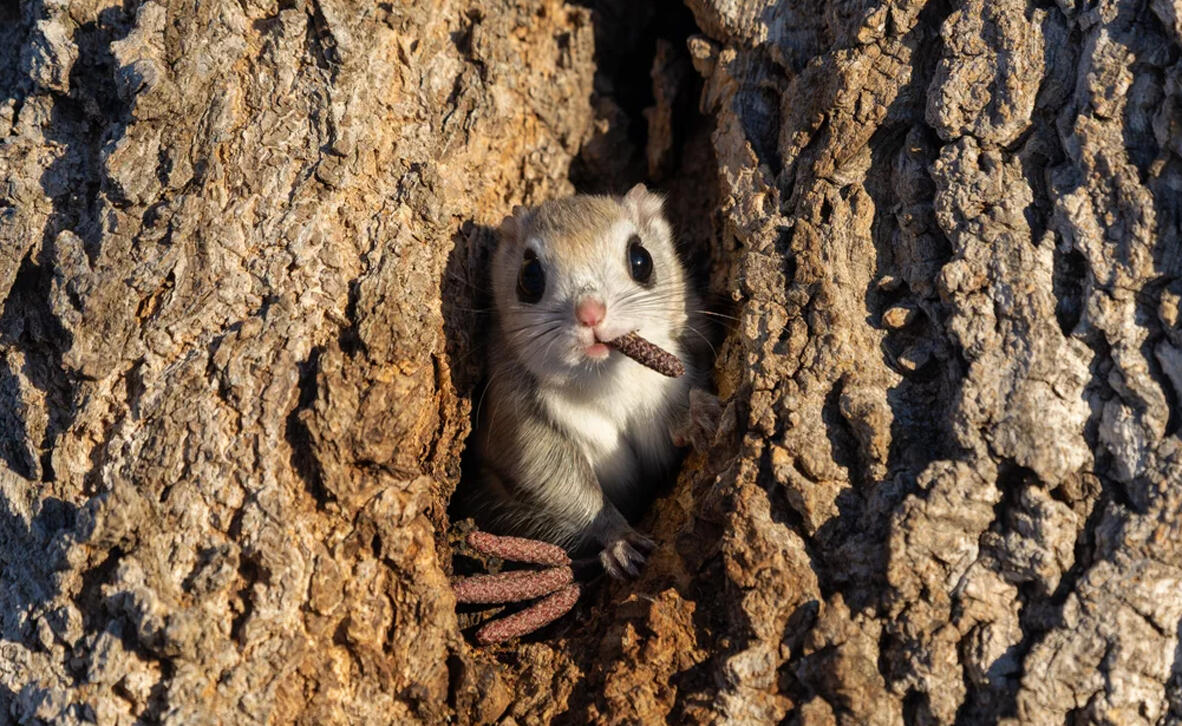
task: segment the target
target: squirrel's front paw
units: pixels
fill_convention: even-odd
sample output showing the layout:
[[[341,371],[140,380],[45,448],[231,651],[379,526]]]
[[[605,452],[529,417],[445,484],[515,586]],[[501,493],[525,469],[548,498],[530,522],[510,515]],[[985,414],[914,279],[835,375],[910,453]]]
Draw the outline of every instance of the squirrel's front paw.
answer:
[[[644,563],[648,555],[655,547],[654,541],[630,529],[626,533],[606,543],[603,550],[599,553],[599,558],[606,572],[614,578],[623,579],[627,576],[635,577],[639,575],[640,568]]]
[[[717,432],[722,412],[721,404],[716,396],[702,389],[694,388],[689,393],[689,408],[681,421],[671,432],[673,443],[678,446],[692,444],[697,451],[706,451],[712,443]]]

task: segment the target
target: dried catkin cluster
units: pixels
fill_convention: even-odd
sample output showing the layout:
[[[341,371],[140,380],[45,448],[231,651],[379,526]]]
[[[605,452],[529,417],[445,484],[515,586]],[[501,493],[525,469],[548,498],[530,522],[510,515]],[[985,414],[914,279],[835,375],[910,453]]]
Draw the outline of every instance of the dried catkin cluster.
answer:
[[[577,601],[582,589],[577,583],[572,583],[548,596],[526,609],[507,617],[493,621],[481,627],[476,634],[477,641],[486,645],[500,642],[532,632],[557,619],[569,611]]]
[[[538,597],[551,593],[573,581],[573,571],[568,567],[555,567],[542,570],[520,570],[496,574],[476,575],[464,578],[453,584],[453,591],[458,602],[480,604],[515,602]]]
[[[532,632],[552,622],[570,610],[578,599],[581,589],[574,579],[569,557],[561,548],[549,543],[517,537],[499,536],[477,530],[468,535],[467,544],[479,552],[507,560],[550,566],[539,570],[519,570],[496,574],[474,575],[453,581],[453,591],[458,602],[480,604],[519,602],[547,596],[515,614],[484,624],[476,633],[476,640],[484,645],[497,643]]]
[[[484,554],[512,561],[555,566],[569,565],[571,561],[566,552],[556,545],[542,541],[510,536],[500,536],[480,531],[473,531],[465,538],[469,546]]]

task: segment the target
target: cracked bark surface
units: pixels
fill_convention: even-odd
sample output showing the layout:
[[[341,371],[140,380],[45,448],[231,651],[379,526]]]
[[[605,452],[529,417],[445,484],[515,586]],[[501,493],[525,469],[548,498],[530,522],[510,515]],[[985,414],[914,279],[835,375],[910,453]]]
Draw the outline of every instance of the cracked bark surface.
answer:
[[[801,2],[688,0],[686,5],[541,0],[420,3],[35,0],[0,6],[0,649],[0,712],[17,722],[455,722],[1182,723],[1182,4],[1176,0]],[[664,189],[688,257],[728,319],[713,373],[727,413],[712,450],[691,456],[641,524],[659,544],[639,581],[593,585],[571,615],[526,640],[483,650],[466,641],[447,582],[453,564],[447,513],[482,369],[483,262],[499,219],[513,207],[580,190],[622,190],[642,179]]]

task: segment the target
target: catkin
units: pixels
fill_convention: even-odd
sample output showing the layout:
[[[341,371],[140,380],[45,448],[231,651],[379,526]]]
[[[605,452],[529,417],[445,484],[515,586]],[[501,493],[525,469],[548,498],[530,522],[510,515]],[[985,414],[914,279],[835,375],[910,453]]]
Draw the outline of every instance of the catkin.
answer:
[[[511,561],[556,566],[569,565],[571,561],[566,552],[558,546],[542,541],[510,536],[500,536],[480,531],[473,531],[466,538],[468,545],[478,552]]]
[[[577,582],[566,586],[518,613],[487,623],[477,631],[475,637],[478,642],[485,645],[497,643],[535,631],[555,620],[569,611],[578,600],[581,590]]]
[[[675,378],[684,375],[685,369],[681,361],[671,353],[644,339],[635,332],[631,332],[615,339],[606,344],[642,365],[666,376]]]
[[[543,570],[521,570],[488,575],[475,575],[454,581],[452,586],[457,602],[486,604],[515,602],[534,598],[551,593],[573,581],[573,573],[570,567],[556,567]]]

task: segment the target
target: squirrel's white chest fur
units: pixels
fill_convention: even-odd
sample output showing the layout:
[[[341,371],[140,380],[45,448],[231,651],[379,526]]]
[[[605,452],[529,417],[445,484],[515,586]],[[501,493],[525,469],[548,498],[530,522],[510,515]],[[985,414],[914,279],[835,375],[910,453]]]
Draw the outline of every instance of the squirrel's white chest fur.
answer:
[[[688,397],[688,383],[683,379],[671,379],[630,361],[622,360],[598,377],[592,385],[572,386],[550,389],[542,399],[547,414],[578,446],[591,465],[604,492],[613,500],[627,492],[645,472],[666,469],[677,454],[670,435],[671,422],[680,402]]]

